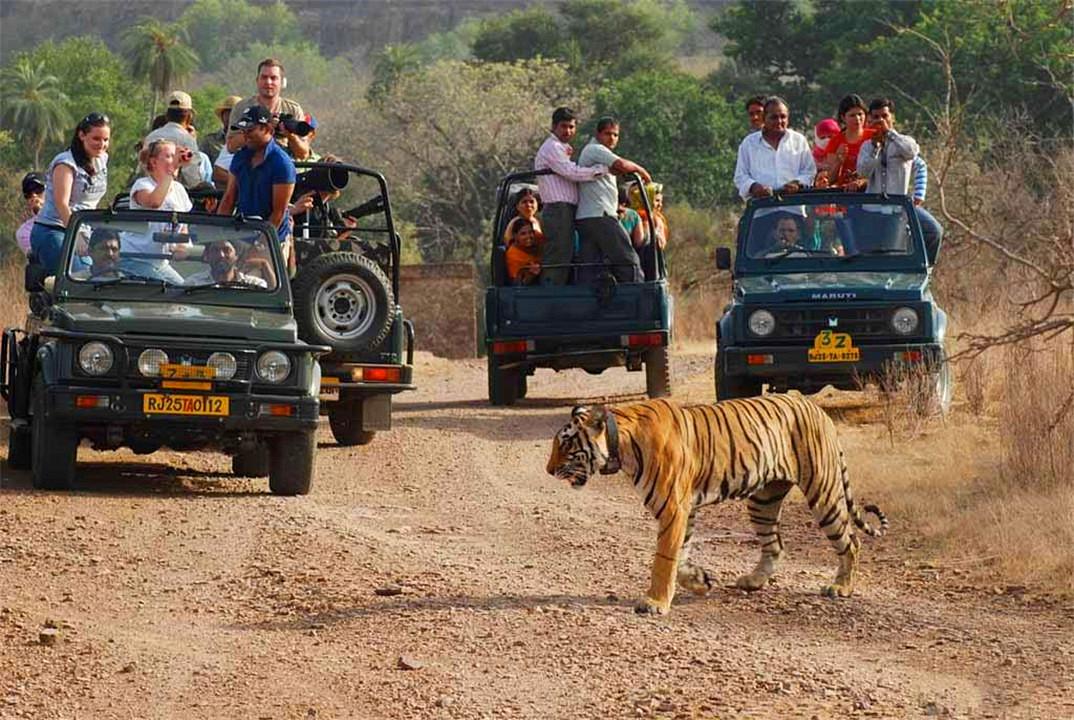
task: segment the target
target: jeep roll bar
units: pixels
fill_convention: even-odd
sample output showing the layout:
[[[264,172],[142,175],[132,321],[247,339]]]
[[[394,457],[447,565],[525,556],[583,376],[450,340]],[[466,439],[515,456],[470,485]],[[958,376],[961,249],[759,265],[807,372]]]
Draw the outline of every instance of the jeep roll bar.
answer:
[[[514,183],[535,181],[538,176],[553,174],[551,168],[542,170],[522,171],[509,174],[502,179],[498,185],[496,199],[496,211],[493,223],[493,237],[491,262],[492,270],[492,277],[494,284],[501,285],[505,283],[506,278],[497,276],[500,263],[496,262],[496,254],[501,245],[502,228],[506,213],[513,211],[509,204],[508,192]],[[639,195],[644,206],[648,227],[650,242],[655,242],[655,225],[651,208],[644,184],[638,174],[630,173],[624,176],[639,188]],[[655,244],[652,259],[652,277],[660,279],[660,269],[663,265],[663,250]],[[558,268],[606,267],[606,263],[582,263],[572,262],[563,264],[542,264],[542,267]]]

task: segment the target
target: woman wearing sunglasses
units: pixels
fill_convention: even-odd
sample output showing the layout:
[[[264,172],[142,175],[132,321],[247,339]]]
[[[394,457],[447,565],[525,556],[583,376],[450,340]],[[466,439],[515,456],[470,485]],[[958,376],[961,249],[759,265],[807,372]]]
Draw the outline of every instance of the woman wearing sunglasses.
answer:
[[[59,268],[65,228],[74,211],[95,208],[107,191],[107,166],[110,135],[110,119],[101,113],[91,113],[81,120],[75,129],[69,149],[57,155],[50,164],[45,174],[46,187],[44,205],[36,217],[30,237],[32,254],[35,261],[55,273]]]

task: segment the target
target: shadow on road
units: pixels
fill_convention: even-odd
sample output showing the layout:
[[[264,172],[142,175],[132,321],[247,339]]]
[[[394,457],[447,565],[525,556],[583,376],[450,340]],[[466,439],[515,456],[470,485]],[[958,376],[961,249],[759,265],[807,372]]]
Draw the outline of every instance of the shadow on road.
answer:
[[[383,598],[381,602],[372,602],[368,604],[285,619],[237,624],[231,627],[241,630],[306,631],[312,628],[339,624],[366,617],[390,613],[415,613],[456,609],[493,612],[509,610],[533,610],[545,607],[567,608],[571,606],[604,607],[633,607],[633,599],[603,596],[557,595],[540,595],[530,596],[502,595],[478,597],[457,595],[440,597],[407,597]]]
[[[268,491],[230,489],[230,481],[235,480],[231,475],[187,469],[177,469],[163,463],[129,463],[79,462],[75,481],[71,489],[62,493],[77,492],[99,495],[143,497],[166,496],[192,496],[229,498],[264,495]],[[5,460],[0,493],[45,493],[33,488],[29,471],[17,471],[10,468]]]
[[[394,404],[395,424],[401,427],[414,427],[456,433],[465,433],[493,441],[532,440],[550,440],[552,436],[569,418],[569,409],[576,405],[599,405],[644,400],[644,395],[630,394],[574,398],[527,398],[510,407],[492,407],[485,399],[477,400],[471,399],[434,402],[398,402]]]

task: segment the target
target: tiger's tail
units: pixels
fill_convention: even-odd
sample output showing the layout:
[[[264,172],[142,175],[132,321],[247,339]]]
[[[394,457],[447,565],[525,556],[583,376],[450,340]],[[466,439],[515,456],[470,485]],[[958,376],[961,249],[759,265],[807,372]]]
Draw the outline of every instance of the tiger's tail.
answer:
[[[885,515],[876,504],[868,504],[863,506],[864,513],[873,515],[877,518],[879,525],[873,526],[866,523],[862,511],[855,505],[850,485],[848,472],[843,452],[840,448],[839,457],[841,478],[848,511],[856,526],[867,534],[873,537],[881,537],[888,531],[889,523]]]

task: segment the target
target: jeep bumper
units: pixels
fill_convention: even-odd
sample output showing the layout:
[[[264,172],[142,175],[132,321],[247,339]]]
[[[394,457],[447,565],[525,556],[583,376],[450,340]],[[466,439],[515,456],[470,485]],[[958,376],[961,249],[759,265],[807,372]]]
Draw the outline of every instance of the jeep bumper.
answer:
[[[944,360],[943,346],[938,343],[912,343],[908,344],[859,345],[860,356],[857,360],[848,362],[814,362],[809,360],[809,348],[802,346],[757,346],[720,348],[716,360],[721,373],[728,377],[749,378],[792,388],[819,387],[829,384],[846,389],[854,388],[860,380],[880,376],[892,365],[916,365],[935,366]]]
[[[73,386],[51,386],[46,389],[45,408],[48,420],[79,427],[106,426],[119,428],[136,426],[145,431],[165,436],[172,432],[195,431],[202,435],[223,434],[234,432],[279,433],[316,429],[320,407],[317,398],[298,395],[272,395],[259,393],[164,391],[157,389],[129,389]],[[145,412],[147,395],[181,395],[227,399],[226,415],[220,407],[199,409],[200,413]],[[208,414],[211,409],[221,414]]]

